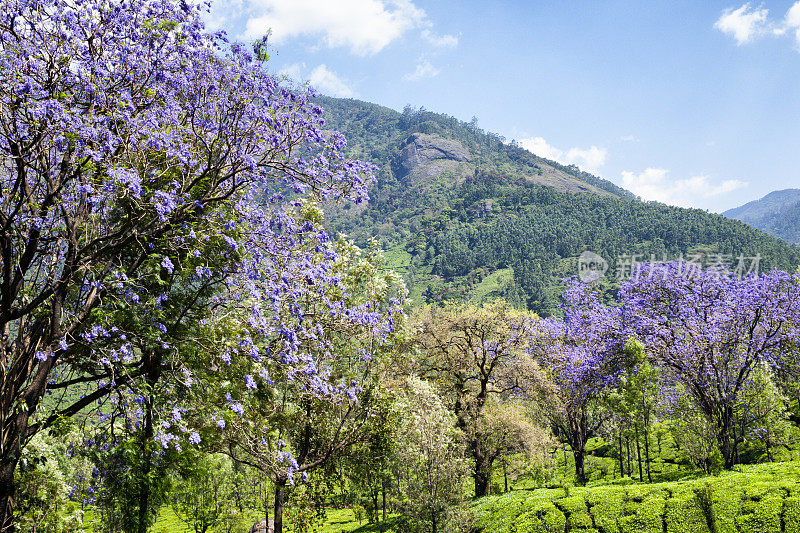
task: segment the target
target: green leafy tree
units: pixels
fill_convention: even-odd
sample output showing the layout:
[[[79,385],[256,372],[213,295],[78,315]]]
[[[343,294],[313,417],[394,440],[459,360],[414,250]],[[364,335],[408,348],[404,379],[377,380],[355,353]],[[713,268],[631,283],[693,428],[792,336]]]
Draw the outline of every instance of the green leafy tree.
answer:
[[[519,394],[535,380],[536,367],[524,353],[529,341],[532,316],[514,309],[502,300],[480,307],[452,304],[441,307],[426,306],[416,315],[420,330],[418,337],[421,352],[418,364],[420,374],[439,385],[444,400],[456,418],[456,425],[465,435],[468,453],[473,462],[473,476],[476,497],[488,494],[493,464],[498,455],[498,448],[491,443],[491,435],[483,423],[484,409],[489,401],[513,394]]]
[[[365,438],[353,446],[348,453],[339,458],[338,462],[340,467],[346,474],[351,486],[350,490],[354,497],[354,504],[361,508],[369,510],[369,521],[380,522],[379,516],[386,522],[387,516],[387,497],[391,492],[392,475],[398,460],[400,425],[402,421],[401,415],[392,400],[396,392],[394,386],[385,381],[375,401],[375,406],[364,426]]]
[[[425,531],[424,524],[430,524],[430,532],[435,533],[442,530],[448,510],[463,500],[463,482],[468,471],[464,455],[462,436],[455,426],[456,419],[451,411],[442,401],[434,385],[411,376],[407,382],[404,395],[398,400],[398,406],[403,416],[397,465],[401,506],[412,520],[415,531]]]
[[[618,412],[618,420],[624,422],[618,425],[618,431],[632,434],[634,440],[640,481],[644,480],[642,454],[648,481],[652,482],[650,440],[652,420],[657,401],[658,374],[656,368],[651,365],[646,356],[643,343],[630,338],[625,345],[623,350],[626,361],[626,369],[615,390],[607,397],[607,402],[612,409]]]
[[[791,424],[788,419],[787,398],[774,383],[772,371],[765,365],[760,365],[753,373],[749,382],[743,391],[737,411],[740,422],[740,439],[747,438],[758,444],[769,462],[774,461],[775,448],[789,446],[791,433]]]
[[[171,505],[177,516],[197,533],[205,533],[210,529],[217,529],[227,522],[231,522],[235,514],[236,508],[235,504],[233,471],[230,458],[221,454],[200,455],[193,463],[189,471],[177,479],[172,490]]]
[[[80,474],[88,475],[89,465],[77,457],[70,457],[67,452],[68,444],[75,440],[65,435],[42,433],[32,439],[24,449],[16,473],[16,480],[19,487],[16,500],[18,525],[19,530],[41,533],[71,533],[83,530],[83,510],[79,502],[71,501],[68,496],[72,484]]]
[[[671,429],[672,436],[679,450],[691,465],[702,470],[706,474],[718,473],[723,467],[723,458],[716,441],[716,427],[695,405],[690,397],[679,386],[675,392],[672,408]]]

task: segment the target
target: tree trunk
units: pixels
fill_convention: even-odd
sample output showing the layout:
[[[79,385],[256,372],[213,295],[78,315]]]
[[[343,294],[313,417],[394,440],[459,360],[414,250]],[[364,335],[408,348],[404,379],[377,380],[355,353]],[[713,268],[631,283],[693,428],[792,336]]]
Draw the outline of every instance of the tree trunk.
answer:
[[[387,518],[386,492],[386,481],[385,478],[382,484],[382,516],[383,522],[386,522]]]
[[[629,436],[626,435],[625,439],[626,441],[627,457],[628,475],[631,476],[632,474],[631,453],[630,442]]]
[[[0,412],[9,413],[5,419],[0,419],[0,424],[3,428],[0,444],[0,449],[4,453],[0,457],[0,533],[13,533],[16,529],[14,525],[14,498],[16,491],[14,476],[15,469],[22,454],[22,448],[30,437],[28,423],[31,417],[35,414],[46,388],[47,378],[55,362],[54,358],[50,358],[47,362],[42,362],[24,397],[24,405],[27,409],[14,412],[9,404],[0,405]]]
[[[620,477],[625,477],[624,463],[623,444],[622,429],[620,426],[619,435],[619,457]]]
[[[504,493],[508,493],[508,482],[507,467],[505,455],[502,460],[503,473],[504,477]]]
[[[274,528],[273,533],[283,533],[283,521],[282,523],[283,514],[285,491],[286,479],[280,479],[275,482],[275,494],[274,509],[273,513],[274,517]]]
[[[646,467],[648,482],[652,483],[651,466],[650,461],[649,438],[649,433],[647,424],[645,424],[644,431],[645,456],[646,463]]]
[[[573,455],[575,463],[575,468],[576,482],[581,485],[585,485],[586,481],[584,461],[585,451],[582,447],[577,449],[573,450]]]
[[[5,459],[0,467],[0,506],[2,509],[2,522],[0,522],[0,532],[5,533],[12,533],[14,530],[13,516],[14,498],[16,487],[14,481],[14,473],[20,453],[12,453]]]
[[[269,526],[269,499],[268,484],[265,480],[264,495],[264,512],[265,524],[268,532]]]
[[[437,528],[436,511],[432,510],[431,512],[432,528],[432,533],[437,533]]]
[[[493,459],[487,454],[482,452],[480,448],[476,448],[473,452],[473,456],[475,461],[474,482],[475,482],[475,496],[478,497],[484,496],[489,494]]]
[[[640,442],[638,428],[638,423],[634,423],[634,432],[636,444],[637,459],[638,463],[638,467],[640,482],[643,482],[643,475],[642,460]]]
[[[140,446],[141,468],[139,486],[139,502],[138,533],[147,533],[148,523],[148,513],[150,502],[150,479],[151,461],[150,442],[153,436],[153,397],[151,394],[146,401],[145,425],[142,433]]]
[[[723,421],[720,423],[721,427],[718,433],[718,444],[724,460],[724,468],[727,470],[731,469],[735,463],[735,453],[734,446],[732,446],[729,421]]]

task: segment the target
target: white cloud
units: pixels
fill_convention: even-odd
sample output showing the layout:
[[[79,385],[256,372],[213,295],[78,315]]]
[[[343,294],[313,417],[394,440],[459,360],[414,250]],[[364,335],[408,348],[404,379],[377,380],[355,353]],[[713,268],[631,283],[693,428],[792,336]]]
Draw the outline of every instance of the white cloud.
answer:
[[[357,55],[364,56],[377,53],[408,30],[419,27],[427,22],[426,13],[409,0],[251,0],[251,16],[247,19],[244,37],[249,39],[258,38],[271,29],[273,42],[280,44],[288,38],[298,36],[321,36],[328,47],[345,47]]]
[[[326,67],[326,65],[322,64],[313,69],[308,78],[311,86],[323,93],[333,96],[340,97],[351,97],[355,96],[355,92],[350,88],[348,84],[337,75]]]
[[[627,136],[622,136],[621,135],[620,140],[624,142],[638,142],[638,139],[633,135],[625,135]]]
[[[622,171],[622,186],[646,200],[653,200],[668,204],[690,207],[698,207],[698,201],[717,197],[745,187],[749,184],[740,180],[726,180],[719,183],[712,183],[708,176],[703,175],[691,177],[686,179],[673,179],[668,177],[669,170],[658,168],[648,168],[638,174],[628,171]]]
[[[551,145],[542,137],[533,137],[518,141],[519,145],[540,157],[553,160],[563,164],[576,164],[582,169],[587,171],[596,173],[605,163],[607,155],[607,150],[596,146],[592,146],[584,149],[576,147],[571,148],[566,151],[555,147]]]
[[[293,64],[281,70],[280,74],[284,75],[296,82],[301,83],[307,81],[313,87],[320,92],[327,95],[346,98],[356,96],[355,92],[345,80],[332,71],[324,64],[319,65],[310,72],[307,77],[302,74],[305,69],[305,63]]]
[[[426,29],[422,31],[421,36],[429,43],[436,47],[443,48],[456,48],[460,39],[456,36],[448,34],[439,36],[433,33],[430,30]]]
[[[299,82],[301,81],[303,76],[302,72],[305,68],[305,63],[296,63],[291,65],[280,70],[279,74],[283,75],[289,78],[294,81]]]
[[[726,34],[732,35],[736,40],[738,45],[744,44],[765,33],[768,26],[767,21],[768,9],[764,8],[751,8],[748,2],[737,9],[733,10],[730,8],[726,9],[717,21],[715,22],[714,27]]]
[[[787,12],[784,19],[783,27],[780,29],[782,34],[789,30],[794,31],[795,40],[798,46],[800,46],[800,1],[793,4]]]
[[[417,81],[424,78],[431,78],[437,76],[440,72],[440,70],[436,68],[425,58],[421,58],[417,64],[414,72],[405,75],[404,79],[408,81]]]
[[[770,36],[779,37],[789,35],[793,37],[798,48],[800,51],[800,0],[798,0],[788,9],[782,21],[775,21],[768,18],[769,10],[762,7],[752,8],[748,2],[735,10],[731,8],[726,9],[714,25],[715,28],[734,37],[739,45],[753,41],[761,37]]]
[[[216,0],[211,5],[208,11],[204,8],[200,12],[207,29],[211,31],[217,31],[232,26],[235,22],[236,16],[245,10],[244,0]],[[189,4],[199,5],[204,3],[203,0],[189,0]]]

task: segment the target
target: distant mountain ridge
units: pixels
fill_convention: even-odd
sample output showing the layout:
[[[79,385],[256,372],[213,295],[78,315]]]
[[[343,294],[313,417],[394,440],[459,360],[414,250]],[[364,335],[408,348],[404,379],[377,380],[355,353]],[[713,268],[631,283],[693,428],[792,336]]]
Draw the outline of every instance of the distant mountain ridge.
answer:
[[[414,302],[467,301],[478,303],[502,297],[518,307],[524,307],[545,315],[557,313],[563,278],[577,274],[578,258],[586,250],[602,255],[610,264],[603,282],[613,289],[619,275],[630,272],[630,260],[638,261],[696,255],[736,257],[740,255],[763,257],[761,267],[794,270],[800,262],[800,250],[741,222],[697,209],[686,209],[645,202],[623,188],[577,168],[541,158],[495,134],[482,131],[474,120],[468,124],[449,116],[407,106],[403,112],[357,100],[320,97],[327,128],[343,132],[348,141],[348,156],[375,163],[377,181],[371,188],[369,202],[360,205],[330,204],[325,206],[327,228],[333,233],[345,233],[363,246],[375,237],[386,252],[388,266],[404,274]]]
[[[771,192],[762,198],[724,212],[724,216],[741,221],[791,243],[800,243],[800,189],[786,189]]]

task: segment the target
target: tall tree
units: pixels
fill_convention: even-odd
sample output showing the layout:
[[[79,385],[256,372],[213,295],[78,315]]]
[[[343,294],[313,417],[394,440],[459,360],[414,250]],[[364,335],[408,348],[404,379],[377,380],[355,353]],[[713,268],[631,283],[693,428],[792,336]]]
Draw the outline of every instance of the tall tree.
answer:
[[[531,346],[532,355],[544,369],[548,369],[553,385],[549,415],[551,425],[557,438],[571,447],[575,462],[576,478],[579,483],[585,483],[586,477],[584,464],[586,443],[600,428],[604,420],[604,414],[600,402],[601,394],[616,383],[624,366],[624,333],[621,308],[603,305],[600,301],[598,291],[592,286],[574,279],[569,282],[561,308],[564,314],[563,318],[553,318],[540,321]]]
[[[474,462],[473,476],[476,496],[488,495],[493,463],[499,453],[490,444],[490,435],[486,433],[482,419],[486,403],[493,397],[521,393],[536,373],[525,353],[533,321],[532,315],[516,310],[506,303],[499,301],[492,304],[476,307],[465,305],[448,305],[444,307],[426,306],[417,317],[420,330],[418,338],[422,352],[418,363],[421,374],[439,384],[447,404],[455,414],[457,427],[465,433],[468,452]]]
[[[407,381],[405,389],[397,403],[403,418],[401,425],[398,470],[400,499],[405,511],[419,523],[430,522],[432,533],[444,530],[444,520],[449,507],[463,500],[463,485],[467,471],[460,432],[455,426],[454,413],[442,402],[435,385],[411,376]]]
[[[402,277],[383,268],[380,250],[362,251],[345,239],[322,245],[312,238],[297,238],[284,257],[295,256],[284,268],[260,271],[248,291],[233,292],[228,303],[221,305],[211,324],[210,336],[220,343],[196,360],[192,376],[197,380],[195,402],[205,406],[198,416],[210,421],[209,432],[224,427],[224,451],[235,460],[254,467],[270,480],[274,489],[274,533],[283,531],[284,505],[288,487],[306,480],[309,473],[322,467],[353,444],[369,437],[368,425],[381,377],[386,368],[385,358],[403,332],[403,309],[406,293]],[[321,212],[314,204],[303,204],[296,220],[305,220],[306,237],[321,230]],[[311,273],[326,266],[329,253],[337,257],[326,274],[337,283],[321,285]],[[285,283],[293,287],[289,295],[281,300],[269,296],[276,286]]]
[[[244,46],[227,46],[224,36],[205,33],[197,5],[163,0],[0,0],[0,310],[0,530],[12,529],[14,470],[25,442],[62,416],[71,416],[121,385],[163,380],[166,368],[181,373],[181,346],[169,332],[193,316],[191,310],[208,305],[207,285],[251,270],[236,253],[257,237],[263,244],[289,238],[297,227],[280,207],[286,202],[279,190],[314,193],[325,198],[363,198],[371,168],[341,157],[342,136],[321,134],[321,109],[309,102],[312,94],[287,91],[261,66],[265,43],[258,43],[255,56]],[[169,297],[175,271],[187,266],[192,276],[181,301],[185,305],[170,324],[159,319],[164,299]],[[62,405],[55,413],[42,413],[39,408],[46,388],[91,387],[79,400]],[[143,318],[144,348],[135,346],[112,320],[118,307]],[[223,253],[204,258],[199,250],[209,239],[220,243]],[[322,269],[311,278],[324,285],[332,283]],[[266,194],[266,209],[247,208]],[[165,283],[155,294],[141,286],[155,287],[159,279]],[[267,264],[275,255],[249,257]]]
[[[734,466],[737,455],[736,442],[735,409],[741,393],[756,368],[762,363],[779,368],[800,335],[800,281],[797,276],[778,271],[743,277],[715,269],[687,271],[686,263],[673,262],[665,265],[645,265],[640,273],[622,287],[620,297],[632,319],[639,337],[660,366],[668,370],[676,381],[681,382],[699,410],[716,429],[716,438],[727,469]]]

